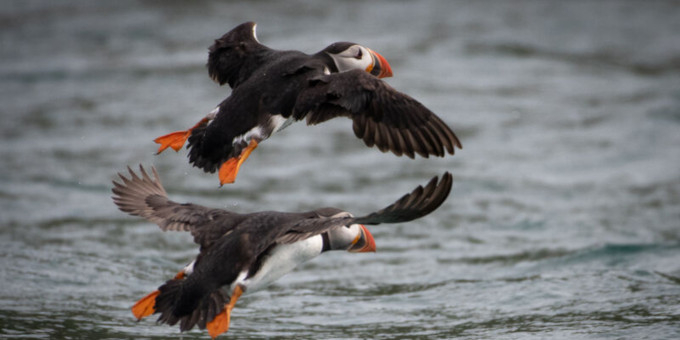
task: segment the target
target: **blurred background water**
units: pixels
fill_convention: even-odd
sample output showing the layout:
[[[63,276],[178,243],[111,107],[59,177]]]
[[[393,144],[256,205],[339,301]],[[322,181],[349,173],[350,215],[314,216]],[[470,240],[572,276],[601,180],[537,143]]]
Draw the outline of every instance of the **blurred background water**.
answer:
[[[437,212],[413,223],[372,227],[379,251],[375,254],[330,253],[300,267],[267,290],[240,299],[227,336],[236,338],[377,339],[397,338],[526,339],[670,339],[680,337],[680,5],[677,1],[517,1],[495,2],[447,1],[410,2],[404,1],[120,1],[3,1],[0,5],[0,210],[0,338],[101,339],[208,338],[197,330],[180,335],[177,328],[135,321],[128,307],[170,277],[198,252],[188,233],[161,233],[156,226],[118,211],[110,199],[111,180],[128,165],[156,165],[172,199],[247,212],[258,210],[298,211],[332,205],[361,215],[379,209],[434,176],[450,170],[455,176],[452,196]],[[354,137],[349,120],[337,119],[312,128],[297,123],[260,145],[244,166],[236,183],[218,189],[217,177],[188,166],[185,150],[155,156],[154,137],[191,126],[230,93],[209,80],[204,64],[212,41],[241,22],[258,21],[258,38],[269,47],[314,53],[334,41],[355,41],[378,51],[390,62],[395,75],[386,82],[424,103],[451,125],[465,146],[452,157],[412,160],[378,152]]]

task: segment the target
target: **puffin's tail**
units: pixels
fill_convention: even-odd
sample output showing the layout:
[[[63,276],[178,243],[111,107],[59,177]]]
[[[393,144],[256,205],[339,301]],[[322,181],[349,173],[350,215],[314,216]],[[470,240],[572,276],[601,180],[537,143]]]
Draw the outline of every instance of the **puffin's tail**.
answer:
[[[191,135],[188,139],[189,156],[189,162],[195,166],[202,169],[206,172],[213,173],[219,170],[220,185],[234,182],[241,165],[250,154],[257,146],[261,138],[252,137],[247,140],[243,138],[230,137],[225,133],[216,133],[214,128],[209,131],[210,125],[204,125],[193,129]]]
[[[222,163],[227,160],[231,152],[231,142],[219,137],[215,137],[215,133],[208,134],[208,125],[202,125],[193,129],[188,139],[189,161],[194,166],[199,168],[209,173],[215,173]]]
[[[222,310],[231,297],[220,289],[215,289],[209,293],[204,293],[199,284],[193,284],[193,280],[185,279],[173,279],[168,281],[157,290],[159,292],[155,298],[154,313],[161,313],[157,321],[171,325],[180,324],[180,331],[186,331],[191,329],[197,325],[201,329],[205,329],[207,323],[213,320]]]

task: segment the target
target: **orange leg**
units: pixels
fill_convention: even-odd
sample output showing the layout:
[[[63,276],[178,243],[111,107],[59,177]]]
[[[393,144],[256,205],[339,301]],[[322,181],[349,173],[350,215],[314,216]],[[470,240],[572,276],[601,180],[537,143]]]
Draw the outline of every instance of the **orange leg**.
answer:
[[[219,314],[212,320],[206,324],[206,328],[208,331],[212,339],[214,339],[221,334],[227,331],[229,327],[230,321],[230,316],[231,312],[235,305],[237,300],[241,296],[244,291],[241,286],[237,285],[233,292],[231,296],[230,302],[224,307],[223,311]]]
[[[161,136],[153,140],[155,143],[160,144],[157,154],[159,154],[166,149],[170,147],[176,151],[179,151],[185,143],[191,134],[191,130],[206,124],[213,118],[205,117],[195,125],[187,130],[182,131],[178,131]]]
[[[241,153],[238,157],[231,158],[221,165],[218,173],[220,181],[220,185],[224,185],[226,183],[233,183],[235,180],[241,165],[248,157],[258,144],[256,140],[252,139],[249,144]]]

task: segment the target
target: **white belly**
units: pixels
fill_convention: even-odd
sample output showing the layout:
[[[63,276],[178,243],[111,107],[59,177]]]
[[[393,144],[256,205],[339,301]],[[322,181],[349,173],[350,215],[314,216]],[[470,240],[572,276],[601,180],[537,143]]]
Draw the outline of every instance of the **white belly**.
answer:
[[[242,281],[242,277],[245,277],[244,273],[235,281],[240,283],[245,286],[248,293],[264,288],[282,276],[293,270],[297,265],[312,259],[320,254],[322,250],[323,244],[321,235],[316,235],[306,240],[290,244],[281,245],[275,248],[255,276]]]
[[[281,130],[292,124],[295,120],[292,116],[288,118],[284,118],[278,115],[274,115],[270,118],[268,126],[264,128],[260,126],[256,126],[245,133],[234,138],[233,144],[236,144],[244,142],[249,143],[250,140],[253,139],[257,140],[258,142],[266,139],[276,132]]]

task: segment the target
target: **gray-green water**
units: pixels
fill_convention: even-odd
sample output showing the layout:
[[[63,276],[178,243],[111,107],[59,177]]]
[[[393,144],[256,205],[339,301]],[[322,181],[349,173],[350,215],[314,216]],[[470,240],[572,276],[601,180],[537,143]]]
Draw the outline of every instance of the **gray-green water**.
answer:
[[[533,1],[473,2],[338,1],[327,3],[312,1],[179,2],[143,1],[3,1],[0,5],[0,133],[0,337],[65,339],[144,338],[208,338],[202,331],[179,334],[177,328],[154,324],[152,319],[136,323],[128,307],[180,269],[198,251],[187,234],[161,233],[155,225],[122,214],[110,200],[110,181],[129,164],[156,165],[172,198],[245,212],[266,209],[296,211],[331,205],[361,214],[380,208],[446,169],[455,175],[453,194],[437,212],[413,223],[372,227],[379,251],[375,254],[328,253],[301,267],[266,290],[240,299],[227,338],[376,339],[401,338],[522,339],[671,339],[680,337],[680,4],[676,1]],[[350,121],[341,119],[311,128],[297,123],[259,146],[245,165],[236,183],[218,189],[217,178],[188,166],[185,151],[154,156],[154,137],[191,126],[230,93],[209,80],[204,64],[211,41],[247,19],[258,21],[258,38],[270,47],[315,52],[333,41],[350,40],[369,46],[388,58],[396,75],[387,82],[423,102],[452,126],[465,147],[452,158],[409,160],[367,148],[352,134]]]

